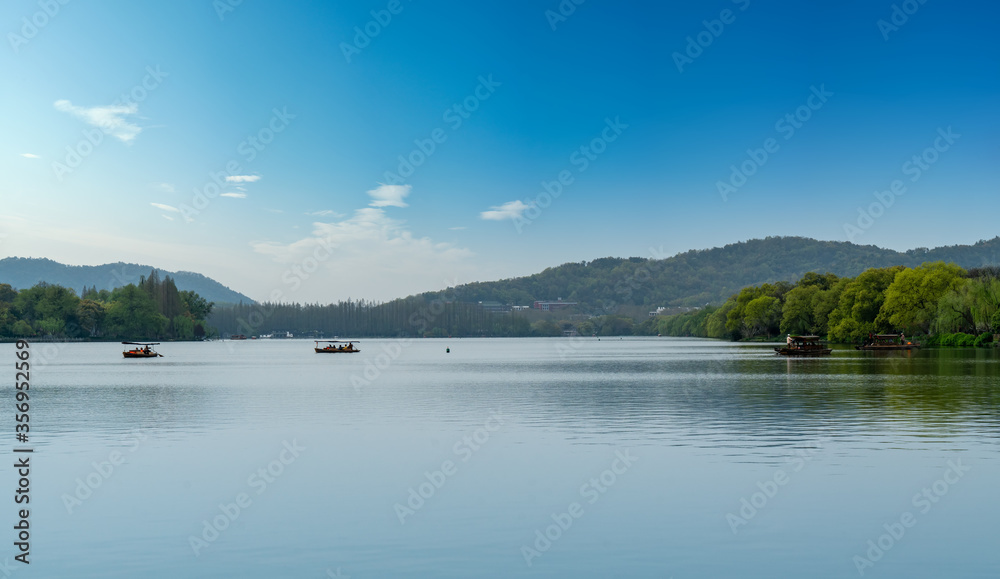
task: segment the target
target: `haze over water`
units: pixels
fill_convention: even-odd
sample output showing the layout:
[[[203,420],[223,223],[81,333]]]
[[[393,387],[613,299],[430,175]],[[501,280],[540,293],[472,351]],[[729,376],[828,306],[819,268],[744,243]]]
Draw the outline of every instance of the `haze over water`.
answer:
[[[22,571],[38,577],[331,577],[446,577],[856,577],[858,557],[909,512],[915,521],[864,573],[865,577],[996,577],[1000,572],[995,525],[1000,509],[994,493],[1000,474],[998,445],[1000,356],[995,349],[927,350],[883,356],[843,349],[824,359],[779,359],[768,346],[666,338],[365,341],[360,355],[314,355],[311,342],[297,340],[162,344],[160,360],[123,360],[116,344],[33,344],[32,396],[33,488],[33,564]],[[190,541],[243,492],[251,502],[195,554]],[[105,464],[116,450],[125,460],[105,476]],[[45,348],[59,351],[47,364],[39,364]],[[410,490],[429,494],[415,509]],[[2,344],[0,355],[10,360],[14,345]],[[6,460],[2,477],[10,482],[14,473]],[[927,488],[936,502],[915,496]]]

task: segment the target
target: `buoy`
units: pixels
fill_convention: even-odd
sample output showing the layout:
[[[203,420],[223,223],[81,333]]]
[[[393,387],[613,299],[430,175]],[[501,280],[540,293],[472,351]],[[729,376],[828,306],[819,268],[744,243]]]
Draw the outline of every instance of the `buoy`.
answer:
[[[450,348],[446,348],[446,353],[450,353]]]

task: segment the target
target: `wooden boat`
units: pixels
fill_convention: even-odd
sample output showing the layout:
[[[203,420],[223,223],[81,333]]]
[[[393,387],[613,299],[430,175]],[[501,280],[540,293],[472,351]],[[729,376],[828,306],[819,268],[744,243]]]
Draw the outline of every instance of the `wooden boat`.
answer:
[[[121,342],[123,345],[130,346],[136,346],[133,348],[126,348],[123,352],[123,356],[126,358],[149,358],[162,357],[162,355],[154,351],[151,347],[160,343]]]
[[[348,341],[326,340],[324,341],[316,341],[315,350],[316,353],[358,353],[361,351],[353,345],[357,341]],[[320,343],[326,344],[326,346],[320,347]]]
[[[230,336],[230,340],[245,340],[248,338],[244,335],[240,334],[235,334]]]
[[[791,342],[783,348],[774,348],[776,354],[792,356],[814,356],[829,355],[832,353],[832,349],[826,347],[820,340],[820,336],[789,336]]]
[[[904,334],[874,334],[866,342],[861,345],[855,346],[856,350],[871,351],[910,350],[919,348],[920,344],[905,340]]]

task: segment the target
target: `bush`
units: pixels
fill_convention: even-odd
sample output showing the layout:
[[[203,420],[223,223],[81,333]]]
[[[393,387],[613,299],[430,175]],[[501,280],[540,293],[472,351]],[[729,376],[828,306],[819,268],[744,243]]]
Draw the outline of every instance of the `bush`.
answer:
[[[993,345],[993,335],[989,333],[983,333],[975,339],[974,346],[979,347],[988,347]]]

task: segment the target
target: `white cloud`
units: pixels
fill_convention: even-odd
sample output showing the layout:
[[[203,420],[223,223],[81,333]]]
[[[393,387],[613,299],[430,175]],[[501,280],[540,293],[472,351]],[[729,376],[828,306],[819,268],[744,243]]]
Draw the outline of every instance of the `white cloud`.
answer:
[[[234,198],[242,199],[247,197],[247,194],[241,192],[237,193],[231,192],[226,192],[228,193],[223,193],[219,196],[223,197]]]
[[[484,220],[493,220],[500,221],[508,219],[519,219],[523,218],[523,213],[532,206],[526,204],[519,200],[504,203],[502,206],[493,206],[487,211],[481,212],[480,217]]]
[[[175,189],[173,185],[169,183],[159,183],[154,186],[161,191],[168,193],[174,193]]]
[[[20,156],[31,159],[36,159],[41,158],[40,156],[35,154],[29,153],[21,153]]]
[[[170,221],[174,221],[174,219],[172,216],[165,214],[161,214],[162,217]]]
[[[282,264],[282,290],[286,301],[313,299],[327,303],[334,299],[349,296],[363,296],[376,299],[389,299],[417,292],[444,287],[443,281],[460,275],[465,279],[476,266],[472,251],[447,243],[438,243],[427,237],[415,237],[402,220],[390,219],[382,208],[367,208],[357,209],[351,217],[328,223],[314,222],[311,234],[291,243],[259,242],[251,244],[255,252],[265,255]],[[295,284],[288,281],[300,267],[308,271]]]
[[[262,178],[258,175],[234,175],[226,177],[226,181],[230,183],[242,183],[255,182]]]
[[[139,127],[125,118],[138,115],[138,105],[134,103],[127,105],[118,105],[100,106],[88,108],[76,106],[67,100],[58,100],[53,104],[57,110],[71,114],[91,125],[99,128],[106,133],[117,138],[123,142],[130,143],[143,130]]]
[[[153,206],[157,208],[165,211],[174,212],[180,213],[180,209],[172,206],[158,203],[149,203]]]
[[[343,214],[340,214],[332,210],[322,210],[318,211],[313,211],[304,213],[305,215],[310,216],[321,216],[319,217],[328,216],[332,216],[335,218],[343,217]]]
[[[398,207],[406,207],[409,205],[402,200],[409,195],[411,189],[411,185],[384,185],[380,184],[378,188],[369,191],[366,193],[374,199],[369,205],[372,207],[385,207],[389,206]]]

